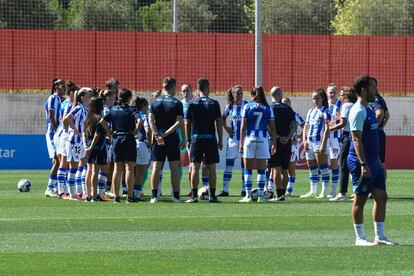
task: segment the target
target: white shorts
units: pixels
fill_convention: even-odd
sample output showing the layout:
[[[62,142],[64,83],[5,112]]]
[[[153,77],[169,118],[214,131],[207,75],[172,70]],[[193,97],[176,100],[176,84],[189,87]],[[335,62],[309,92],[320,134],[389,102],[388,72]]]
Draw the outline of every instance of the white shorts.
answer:
[[[49,158],[52,159],[55,157],[56,153],[56,148],[54,142],[54,140],[52,134],[47,133],[46,136],[46,142]]]
[[[58,155],[68,156],[67,155],[66,148],[66,144],[67,132],[63,131],[60,136],[60,137],[54,140],[59,142],[56,143],[56,150]],[[56,134],[55,137],[56,138]]]
[[[106,140],[107,144],[106,143],[107,157],[107,163],[112,163],[113,161],[113,148],[111,142],[110,144],[108,140]]]
[[[239,156],[240,142],[239,140],[233,139],[229,137],[227,143],[226,155],[226,159],[234,159],[238,157]]]
[[[292,144],[291,147],[291,155],[290,162],[292,162],[300,160],[299,157],[299,149],[298,144]]]
[[[341,146],[338,138],[333,138],[335,139],[329,139],[329,158],[332,159],[338,159],[339,157],[340,148]]]
[[[244,141],[243,150],[243,158],[247,158],[251,159],[255,158],[260,159],[270,159],[269,144],[268,140],[267,138],[259,137],[247,136]]]
[[[72,144],[71,142],[67,141],[66,140],[66,145],[67,161],[70,162],[80,162],[83,157],[84,153],[84,147],[82,143],[76,143]]]
[[[148,148],[146,143],[139,141],[137,141],[137,156],[136,163],[139,165],[148,165],[150,161],[150,151]]]
[[[305,157],[306,155],[306,160],[315,160],[316,158],[315,153],[320,151],[320,150],[322,143],[321,141],[317,142],[308,142],[309,146],[309,148],[306,152]],[[325,154],[328,154],[328,146],[325,151]]]

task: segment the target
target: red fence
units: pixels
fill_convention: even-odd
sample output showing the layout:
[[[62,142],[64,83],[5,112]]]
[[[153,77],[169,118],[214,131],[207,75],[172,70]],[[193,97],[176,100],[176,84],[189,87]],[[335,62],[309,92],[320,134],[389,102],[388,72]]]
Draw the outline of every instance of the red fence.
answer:
[[[251,87],[254,83],[254,35],[248,34],[174,33],[151,33],[35,30],[10,30],[0,29],[0,89],[22,90],[27,89],[49,89],[50,80],[55,77],[74,80],[81,85],[90,86],[101,86],[108,77],[115,77],[121,80],[123,86],[138,90],[151,90],[158,89],[162,78],[168,75],[176,77],[178,81],[194,83],[197,78],[204,76],[211,80],[214,90],[225,90],[232,85],[239,83],[246,87]],[[300,92],[309,91],[319,86],[326,86],[330,81],[341,85],[350,85],[357,75],[368,73],[377,77],[380,81],[381,91],[389,93],[405,93],[414,91],[414,37],[406,37],[295,35],[263,35],[263,80],[266,90],[276,84],[283,87],[285,91]]]

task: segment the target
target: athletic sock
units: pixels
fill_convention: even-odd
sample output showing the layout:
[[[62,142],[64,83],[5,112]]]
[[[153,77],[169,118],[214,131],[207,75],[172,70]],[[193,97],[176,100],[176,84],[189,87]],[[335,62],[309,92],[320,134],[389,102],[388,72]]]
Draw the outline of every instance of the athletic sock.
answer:
[[[277,197],[281,197],[283,194],[283,190],[281,189],[276,189],[276,193]]]
[[[319,176],[318,167],[314,166],[310,166],[309,169],[310,181],[310,185],[312,193],[317,194],[318,186],[320,177]]]
[[[106,185],[107,181],[107,177],[106,173],[102,172],[99,172],[98,177],[98,192],[101,196],[105,194]]]
[[[78,167],[76,171],[75,177],[76,193],[81,194],[82,194],[82,178],[83,166],[78,166]]]
[[[375,239],[378,240],[384,239],[385,236],[384,231],[384,224],[386,223],[382,222],[374,222]]]
[[[197,198],[198,194],[198,189],[197,188],[193,188],[192,191],[192,198]]]
[[[152,198],[157,198],[158,196],[158,189],[154,189],[156,190],[152,190]]]
[[[202,183],[203,187],[208,187],[209,185],[209,183],[208,179],[209,181],[208,177],[203,176],[202,179]]]
[[[162,194],[162,185],[163,177],[163,173],[161,170],[160,174],[158,188],[158,196],[161,196]]]
[[[243,158],[241,158],[241,167],[242,175],[241,173],[242,183],[242,192],[245,192],[245,186],[244,171],[245,167],[244,166]]]
[[[175,190],[173,193],[173,197],[176,199],[180,199],[180,192],[179,191],[175,192]]]
[[[64,193],[65,192],[64,189],[66,188],[64,188],[66,180],[66,176],[67,172],[65,168],[59,168],[58,170],[57,177],[58,195],[60,195]]]
[[[321,174],[322,182],[322,189],[321,193],[325,195],[328,194],[329,187],[330,181],[330,174],[329,169],[327,164],[323,165],[321,165],[319,166],[319,170]]]
[[[48,188],[50,190],[56,189],[55,188],[55,187],[57,183],[57,175],[51,174],[49,175]]]
[[[251,196],[252,184],[252,170],[250,169],[244,169],[244,179],[245,185],[246,197],[250,197]]]
[[[264,195],[264,188],[266,180],[266,177],[265,170],[258,170],[257,177],[257,182],[259,194],[259,197],[263,197]]]
[[[332,194],[335,194],[335,196],[337,192],[337,188],[339,179],[339,168],[336,168],[332,170]]]
[[[216,197],[216,188],[209,188],[209,194],[210,198],[212,198]]]
[[[354,224],[354,228],[357,240],[358,239],[366,239],[366,237],[364,229],[364,224]]]
[[[275,188],[274,183],[274,181],[272,177],[269,177],[268,181],[267,179],[267,187],[268,191],[273,192],[274,192]]]
[[[71,168],[73,169],[70,169],[68,174],[67,181],[69,188],[69,194],[71,195],[75,195],[76,193],[75,181],[76,179],[75,174],[77,173],[77,169]]]
[[[141,198],[142,185],[138,184],[135,184],[134,187],[134,197],[137,198]]]
[[[229,186],[232,176],[232,170],[234,166],[235,160],[236,159],[226,159],[226,165],[225,170],[223,176],[223,190],[224,192],[228,192],[229,190]]]
[[[289,176],[288,181],[287,192],[292,193],[294,188],[294,185],[296,177],[294,176]]]
[[[82,194],[86,194],[86,181],[87,167],[85,166],[86,167],[82,167],[84,168],[81,175],[81,180]],[[93,187],[93,184],[92,185]]]
[[[125,179],[123,179],[122,182],[122,190],[123,192],[127,192],[128,191]]]

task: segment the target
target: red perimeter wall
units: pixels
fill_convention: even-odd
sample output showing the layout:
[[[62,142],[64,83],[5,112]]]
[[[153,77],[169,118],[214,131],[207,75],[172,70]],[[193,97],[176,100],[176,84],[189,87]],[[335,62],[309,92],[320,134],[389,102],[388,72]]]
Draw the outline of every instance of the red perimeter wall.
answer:
[[[230,86],[239,83],[248,88],[254,85],[254,35],[248,34],[174,33],[103,32],[89,31],[20,30],[0,29],[0,89],[22,90],[27,89],[49,89],[49,82],[54,78],[72,79],[84,86],[103,86],[105,80],[110,77],[115,77],[121,80],[123,86],[136,90],[158,90],[162,78],[168,75],[176,77],[179,83],[186,82],[194,83],[201,76],[210,78],[214,90],[226,91]],[[263,85],[267,89],[276,84],[288,91],[299,92],[310,91],[316,87],[325,86],[330,82],[335,82],[338,86],[350,85],[357,75],[365,73],[372,74],[380,80],[381,91],[391,93],[405,93],[414,91],[414,37],[294,35],[263,35]]]

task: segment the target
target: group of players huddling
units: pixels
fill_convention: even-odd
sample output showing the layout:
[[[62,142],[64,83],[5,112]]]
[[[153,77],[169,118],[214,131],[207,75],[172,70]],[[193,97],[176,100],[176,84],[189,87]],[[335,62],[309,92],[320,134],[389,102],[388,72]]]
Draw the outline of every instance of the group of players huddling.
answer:
[[[292,195],[295,179],[295,163],[298,159],[298,144],[300,140],[296,127],[303,128],[303,140],[309,171],[310,191],[300,198],[322,198],[329,197],[331,201],[344,201],[346,197],[349,174],[353,184],[354,200],[352,213],[356,237],[356,245],[367,246],[377,244],[395,245],[384,236],[384,226],[387,195],[385,186],[386,174],[384,165],[385,153],[385,134],[383,130],[389,118],[389,113],[384,100],[378,92],[376,79],[369,76],[360,76],[351,87],[341,87],[339,100],[335,84],[330,84],[327,89],[319,88],[312,92],[313,108],[308,111],[305,121],[297,112],[292,110],[289,98],[284,97],[281,87],[273,87],[270,92],[272,103],[268,105],[263,87],[254,87],[250,92],[251,102],[243,101],[243,88],[238,84],[227,91],[227,104],[222,115],[219,103],[209,97],[210,85],[207,79],[202,78],[197,81],[197,89],[195,94],[189,84],[182,85],[181,90],[184,97],[181,101],[176,98],[176,79],[168,77],[164,79],[162,91],[153,92],[150,103],[144,98],[134,96],[127,88],[119,89],[119,80],[108,79],[105,90],[78,87],[73,81],[53,80],[51,94],[46,103],[47,132],[46,138],[49,155],[53,163],[45,196],[64,199],[92,201],[109,201],[108,194],[116,204],[121,202],[121,183],[124,182],[127,203],[143,201],[142,192],[152,160],[151,187],[152,192],[150,203],[157,203],[161,192],[162,171],[167,157],[171,176],[173,203],[180,203],[180,185],[183,167],[189,166],[190,191],[186,203],[196,203],[199,199],[199,172],[202,167],[203,183],[209,202],[214,203],[220,202],[217,197],[229,197],[229,186],[235,161],[240,155],[242,170],[242,197],[238,202],[282,202]],[[367,241],[363,225],[363,208],[370,194],[374,200],[375,243]],[[216,196],[216,165],[219,161],[219,150],[223,149],[223,128],[228,134],[225,170],[223,176],[223,191]],[[253,169],[257,169],[257,189],[253,189],[252,177]],[[318,193],[319,179],[322,179],[322,190]],[[336,194],[338,180],[341,186],[340,193]],[[112,186],[112,193],[106,193],[107,186]],[[330,177],[333,185],[329,193]]]

